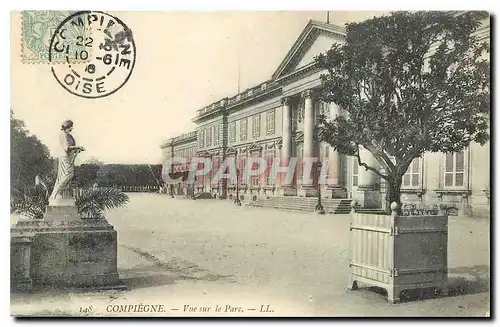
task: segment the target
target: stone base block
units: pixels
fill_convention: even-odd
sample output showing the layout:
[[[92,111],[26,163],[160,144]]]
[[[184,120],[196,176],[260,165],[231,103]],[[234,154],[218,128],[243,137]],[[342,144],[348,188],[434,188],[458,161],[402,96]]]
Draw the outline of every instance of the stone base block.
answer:
[[[297,196],[302,197],[317,197],[318,195],[318,189],[314,187],[304,187],[297,190]]]
[[[43,219],[50,220],[59,221],[63,220],[67,221],[68,220],[78,220],[81,218],[75,205],[51,205],[49,204],[46,208],[46,212]]]
[[[260,198],[263,199],[270,197],[272,197],[276,196],[277,191],[273,188],[263,188],[261,194]]]
[[[31,278],[12,278],[11,276],[11,292],[17,292],[28,293],[32,292],[33,288],[33,283]]]
[[[17,233],[30,232],[33,236],[33,241],[31,247],[31,277],[34,285],[50,285],[60,287],[95,287],[116,285],[120,283],[117,268],[117,233],[109,223],[104,219],[54,220],[43,220],[20,221],[10,232]]]
[[[381,192],[378,190],[366,190],[358,189],[353,195],[354,200],[356,200],[357,204],[362,207],[371,209],[380,208],[382,203]]]
[[[279,195],[282,196],[297,196],[297,189],[291,186],[284,186],[279,189]]]
[[[31,270],[31,248],[33,240],[33,235],[30,233],[15,233],[11,235],[10,260],[10,269],[11,291],[30,292],[32,289],[32,282],[30,268]]]
[[[347,192],[345,189],[341,188],[328,188],[322,193],[325,195],[324,198],[341,199],[346,199],[347,197]]]
[[[49,201],[49,206],[55,206],[74,207],[75,205],[75,200],[73,197],[69,196],[64,196],[66,197],[59,198],[53,199],[55,198],[50,198]]]

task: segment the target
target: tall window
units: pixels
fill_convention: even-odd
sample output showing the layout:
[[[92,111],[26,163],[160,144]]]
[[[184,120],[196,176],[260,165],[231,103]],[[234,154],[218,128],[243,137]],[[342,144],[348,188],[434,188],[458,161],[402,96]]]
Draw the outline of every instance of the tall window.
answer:
[[[352,163],[353,161],[352,168],[352,185],[357,187],[358,185],[358,176],[359,168],[358,161],[356,157],[353,157]]]
[[[201,130],[199,133],[199,137],[198,141],[199,143],[199,147],[202,148],[204,147],[205,141],[204,143],[205,134],[204,130]]]
[[[236,140],[236,124],[237,123],[234,122],[230,123],[228,129],[229,129],[228,133],[229,135],[229,139],[230,143],[234,143]]]
[[[238,177],[240,186],[241,185],[246,185],[247,183],[246,177],[244,171],[245,173],[246,165],[246,154],[242,154],[237,156],[237,168],[239,172]]]
[[[206,146],[209,147],[211,146],[212,136],[212,132],[211,128],[210,128],[206,130]]]
[[[253,136],[256,137],[260,136],[260,114],[253,116],[252,133]]]
[[[211,127],[213,131],[213,145],[216,146],[218,145],[219,141],[219,126],[218,124],[216,125]]]
[[[251,167],[252,169],[252,171],[260,170],[259,163],[255,159],[260,157],[260,152],[255,152],[250,156],[253,158],[252,163],[253,167]],[[251,178],[251,186],[254,187],[258,187],[260,183],[259,182],[260,176],[261,178],[260,174],[256,175],[252,175]]]
[[[267,134],[273,134],[275,130],[275,111],[273,110],[266,113],[266,128]]]
[[[212,177],[216,174],[220,167],[220,158],[218,155],[214,155],[212,159],[213,166],[212,167],[211,175]],[[217,185],[219,181],[212,179],[210,184]]]
[[[242,118],[240,122],[240,141],[246,140],[247,138],[247,118]]]
[[[407,171],[403,177],[403,181],[402,186],[405,187],[416,187],[420,186],[420,179],[421,181],[420,174],[420,169],[421,159],[419,158],[415,158],[409,166]]]
[[[445,181],[444,186],[447,187],[459,187],[464,186],[465,157],[465,151],[462,151],[454,153],[446,153],[445,158],[445,168],[444,177]]]
[[[276,181],[275,174],[272,173],[273,163],[275,152],[274,150],[271,150],[266,153],[266,162],[267,166],[266,171],[267,172],[266,175],[267,185],[275,185]]]

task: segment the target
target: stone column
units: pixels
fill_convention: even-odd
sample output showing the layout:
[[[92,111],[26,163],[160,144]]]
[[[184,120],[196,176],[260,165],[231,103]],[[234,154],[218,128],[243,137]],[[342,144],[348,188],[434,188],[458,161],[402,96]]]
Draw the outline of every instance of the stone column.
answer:
[[[347,198],[347,193],[345,189],[343,184],[341,167],[341,158],[339,153],[331,146],[329,146],[328,161],[329,168],[328,173],[328,179],[334,179],[337,181],[335,185],[326,185],[328,197],[335,198]],[[329,104],[330,115],[331,119],[335,119],[336,117],[341,115],[340,109],[335,103]]]
[[[302,96],[304,100],[304,157],[307,158],[314,157],[314,135],[315,111],[313,103],[312,94],[312,90],[308,90],[303,92]]]
[[[377,184],[378,177],[375,173],[360,166],[358,172],[358,185],[356,197],[358,204],[366,208],[381,208],[381,194],[379,188]],[[369,151],[361,147],[360,154],[361,162],[366,164],[371,167],[377,168],[379,164]]]
[[[328,197],[331,198],[343,198],[341,199],[347,198],[347,192],[343,184],[341,166],[341,158],[339,153],[334,148],[330,146],[329,148],[328,161],[329,169],[328,174],[328,178],[336,180],[336,185],[326,185]]]
[[[307,90],[302,93],[302,97],[304,101],[304,145],[303,156],[304,160],[311,160],[310,158],[316,157],[315,156],[314,129],[315,125],[315,110],[313,102],[313,94],[312,90]],[[303,187],[305,191],[305,196],[317,196],[317,188],[314,179],[317,174],[316,169],[317,169],[314,163],[310,173],[305,171],[303,174],[310,174],[309,176],[311,180],[310,182],[304,181]]]
[[[282,106],[283,116],[283,120],[282,124],[283,128],[282,133],[282,148],[281,157],[282,165],[288,165],[292,152],[292,110],[289,96],[282,99],[283,108]],[[281,189],[282,195],[290,195],[292,187],[292,185],[286,182],[285,174],[282,173],[282,181]]]
[[[358,189],[369,190],[376,190],[377,175],[373,172],[364,168],[365,167],[359,166],[359,176]],[[361,148],[360,153],[361,163],[365,163],[369,166],[373,167],[377,167],[378,163],[368,150]]]

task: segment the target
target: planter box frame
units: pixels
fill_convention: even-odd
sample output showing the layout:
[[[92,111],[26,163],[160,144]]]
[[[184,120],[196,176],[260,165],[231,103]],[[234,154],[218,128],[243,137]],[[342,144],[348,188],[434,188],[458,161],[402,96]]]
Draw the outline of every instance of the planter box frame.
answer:
[[[442,295],[447,295],[447,254],[448,232],[448,215],[441,210],[440,215],[404,216],[397,216],[396,211],[397,206],[395,202],[391,205],[392,215],[367,214],[351,212],[350,237],[350,277],[348,288],[353,290],[358,288],[358,283],[374,286],[386,289],[389,302],[399,303],[401,291],[428,288],[440,289]]]

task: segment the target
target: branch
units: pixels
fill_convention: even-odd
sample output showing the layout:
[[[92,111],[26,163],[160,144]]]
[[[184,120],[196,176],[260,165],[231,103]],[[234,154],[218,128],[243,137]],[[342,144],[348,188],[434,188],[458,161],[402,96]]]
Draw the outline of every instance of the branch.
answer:
[[[358,165],[363,167],[367,170],[369,170],[375,173],[380,177],[386,180],[388,180],[388,176],[385,175],[381,173],[376,169],[367,165],[366,163],[362,163],[360,157],[359,150],[359,146],[358,144],[358,149],[356,152],[356,156],[358,161]]]
[[[372,97],[368,94],[370,94],[370,90],[369,89],[366,85],[365,79],[364,81],[363,79],[361,86],[363,90],[363,92],[365,96],[371,104],[372,102]]]
[[[397,101],[398,105],[398,109],[402,110],[402,105],[401,105],[403,101],[402,102],[402,98],[400,94],[397,90],[395,86],[394,85],[393,89],[396,96]]]
[[[366,146],[365,148],[371,152],[374,155],[378,156],[381,160],[377,160],[381,163],[385,163],[385,167],[384,168],[388,171],[393,171],[395,168],[394,164],[392,162],[386,154],[382,151],[377,149],[377,148],[370,146]]]

